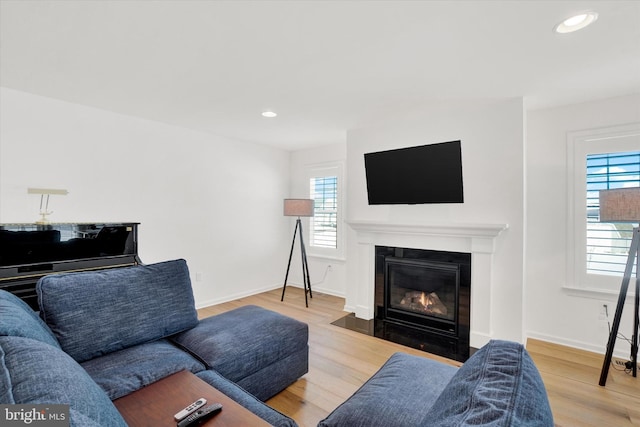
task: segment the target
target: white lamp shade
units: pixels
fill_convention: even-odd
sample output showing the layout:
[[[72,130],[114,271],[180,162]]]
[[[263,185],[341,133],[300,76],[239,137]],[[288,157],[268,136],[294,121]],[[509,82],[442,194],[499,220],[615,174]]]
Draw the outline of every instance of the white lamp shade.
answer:
[[[627,188],[607,190],[602,190],[599,192],[600,214],[600,222],[640,222],[640,187],[636,188]]]
[[[284,199],[284,215],[287,216],[309,217],[313,216],[314,210],[314,200],[310,199]]]

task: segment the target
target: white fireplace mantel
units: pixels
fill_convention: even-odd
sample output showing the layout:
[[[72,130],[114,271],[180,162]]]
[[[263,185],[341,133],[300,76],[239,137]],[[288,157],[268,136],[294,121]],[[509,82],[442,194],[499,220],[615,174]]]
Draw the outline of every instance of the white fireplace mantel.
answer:
[[[417,238],[424,237],[458,239],[468,240],[471,247],[467,250],[470,252],[493,253],[495,240],[502,231],[508,229],[508,224],[489,224],[449,223],[427,223],[415,224],[366,221],[348,221],[348,225],[358,233],[358,243],[369,243],[377,235],[410,236]]]
[[[508,228],[508,224],[482,224],[454,223],[424,223],[418,224],[396,223],[358,220],[347,222],[354,229],[358,231],[370,231],[386,233],[401,233],[456,236],[479,237],[496,237],[504,230]]]
[[[472,253],[471,283],[471,345],[479,348],[491,339],[491,319],[492,257],[496,249],[497,237],[508,228],[508,224],[475,224],[450,222],[444,223],[422,223],[418,224],[385,222],[366,220],[352,220],[347,223],[356,233],[357,246],[354,281],[356,289],[346,301],[345,310],[352,311],[360,318],[372,320],[374,311],[374,297],[375,245]]]

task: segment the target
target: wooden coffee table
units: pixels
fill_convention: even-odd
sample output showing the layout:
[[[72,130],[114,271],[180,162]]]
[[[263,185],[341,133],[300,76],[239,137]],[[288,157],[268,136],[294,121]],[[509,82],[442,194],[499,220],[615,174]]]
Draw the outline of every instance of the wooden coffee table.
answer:
[[[113,402],[129,426],[134,427],[176,427],[176,422],[172,416],[202,396],[207,400],[207,406],[214,403],[219,403],[223,405],[222,411],[201,425],[206,426],[227,427],[250,426],[271,426],[269,424],[190,372],[186,371],[181,371],[121,398]]]

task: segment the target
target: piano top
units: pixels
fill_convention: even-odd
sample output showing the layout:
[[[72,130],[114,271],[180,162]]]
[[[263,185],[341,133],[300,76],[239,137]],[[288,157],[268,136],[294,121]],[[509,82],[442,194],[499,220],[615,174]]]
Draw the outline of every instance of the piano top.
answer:
[[[140,223],[132,222],[121,223],[54,223],[46,224],[24,223],[0,223],[0,267],[74,260],[129,255],[137,255],[137,227]]]
[[[137,222],[107,223],[77,223],[54,223],[46,224],[24,223],[0,223],[0,289],[14,294],[23,300],[34,310],[38,310],[38,298],[36,290],[36,282],[42,277],[49,274],[133,266],[141,263],[137,253]]]
[[[77,225],[78,226],[103,225],[109,224],[110,225],[139,225],[139,222],[126,222],[128,221],[118,222],[110,221],[108,222],[65,222],[35,223],[0,223],[0,230],[20,228],[31,229],[44,228],[42,227],[55,228],[61,226]]]

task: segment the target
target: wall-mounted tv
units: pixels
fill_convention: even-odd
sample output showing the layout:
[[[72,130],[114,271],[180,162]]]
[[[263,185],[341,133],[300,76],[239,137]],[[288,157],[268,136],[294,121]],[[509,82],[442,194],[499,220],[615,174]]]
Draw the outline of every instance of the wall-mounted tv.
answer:
[[[369,153],[364,154],[368,199],[369,205],[414,204],[464,203],[461,146],[461,140],[434,144]]]

